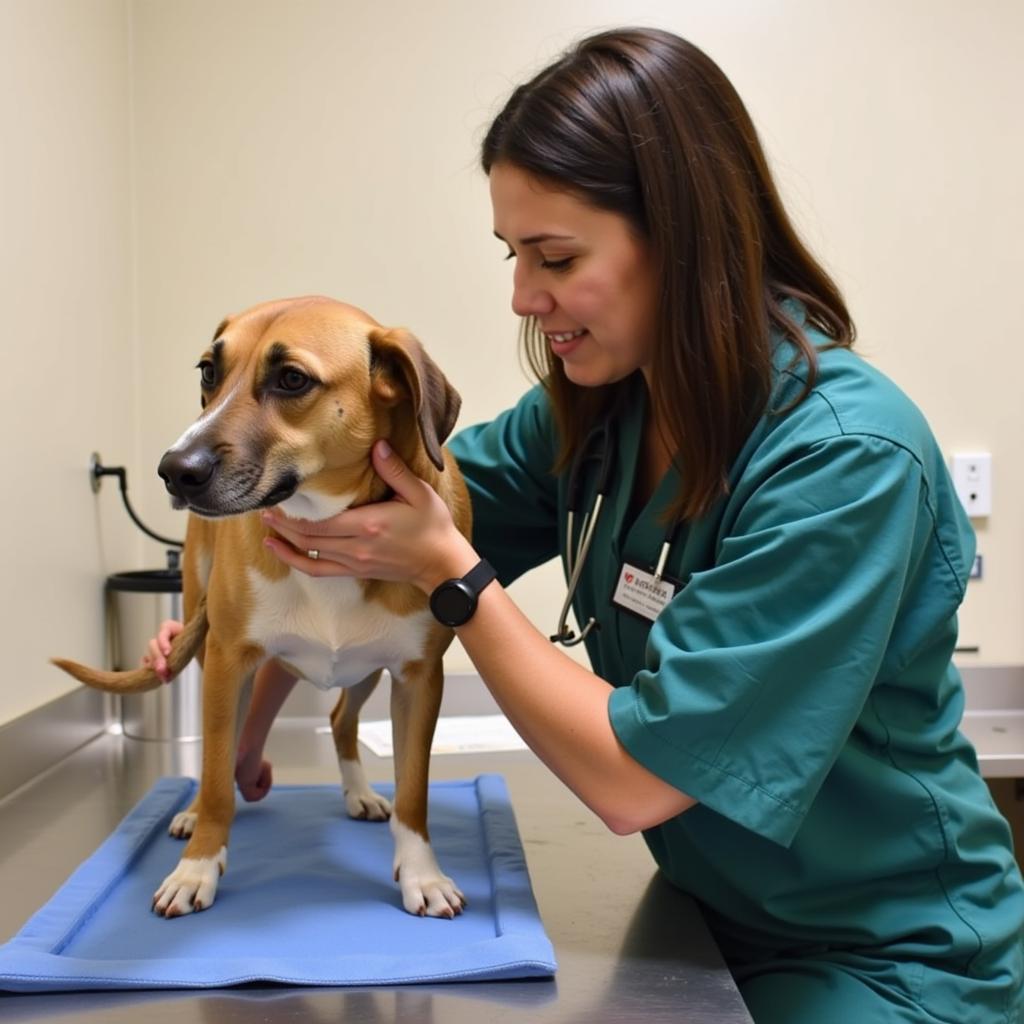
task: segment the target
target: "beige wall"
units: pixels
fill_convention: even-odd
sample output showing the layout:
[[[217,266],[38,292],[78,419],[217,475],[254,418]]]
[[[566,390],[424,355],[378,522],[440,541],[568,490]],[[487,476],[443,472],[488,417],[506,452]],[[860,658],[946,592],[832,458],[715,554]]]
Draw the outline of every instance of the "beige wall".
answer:
[[[133,324],[129,137],[131,92],[128,6],[125,0],[0,0],[0,285],[4,298],[0,416],[0,478],[3,482],[0,606],[5,667],[0,677],[0,724],[75,687],[46,662],[52,654],[72,654],[98,662],[102,657],[101,581],[108,572],[137,565],[138,543],[120,511],[116,488],[108,482],[97,499],[88,485],[88,457],[94,448],[111,462],[135,466],[139,424]]]
[[[112,487],[95,504],[82,471],[90,449],[138,466],[132,489],[144,518],[164,532],[183,532],[152,470],[160,454],[198,410],[194,362],[221,316],[265,298],[318,291],[356,302],[383,322],[408,324],[424,339],[464,396],[463,424],[488,417],[514,401],[526,386],[515,352],[515,322],[508,307],[510,268],[491,233],[486,183],[476,166],[476,149],[487,122],[514,84],[581,33],[624,22],[667,26],[703,46],[731,76],[753,112],[789,202],[808,239],[843,285],[860,328],[860,349],[907,390],[928,414],[945,450],[988,449],[995,458],[995,514],[979,530],[987,577],[973,586],[962,616],[962,637],[987,663],[1024,661],[1024,468],[1013,447],[1024,431],[1018,381],[1024,368],[1012,302],[1024,273],[1020,114],[1024,6],[1011,0],[831,0],[699,0],[482,3],[477,0],[358,3],[351,0],[126,0],[122,3],[1,1],[0,66],[26,100],[2,89],[5,134],[23,142],[14,181],[0,193],[0,208],[14,220],[16,245],[3,247],[7,284],[24,300],[47,287],[45,330],[26,300],[12,334],[34,354],[6,377],[16,396],[0,411],[9,438],[48,438],[30,461],[8,445],[9,479],[33,479],[26,510],[10,507],[6,569],[37,574],[4,591],[7,620],[16,629],[16,671],[0,682],[0,721],[60,690],[41,658],[54,645],[85,657],[98,648],[98,581],[117,556],[155,565],[160,547],[125,534]],[[563,588],[553,565],[517,585],[516,594],[542,628],[553,628]],[[58,371],[57,417],[40,430],[39,363]],[[56,532],[35,509],[61,509]],[[469,667],[457,650],[448,668]]]

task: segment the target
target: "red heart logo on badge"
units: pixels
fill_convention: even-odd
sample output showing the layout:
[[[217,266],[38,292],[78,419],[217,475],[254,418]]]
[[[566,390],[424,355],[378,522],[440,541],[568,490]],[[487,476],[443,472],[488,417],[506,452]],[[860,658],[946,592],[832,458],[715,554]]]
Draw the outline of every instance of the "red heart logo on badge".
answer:
[[[633,583],[634,575],[630,573],[625,573],[625,579],[627,583]]]

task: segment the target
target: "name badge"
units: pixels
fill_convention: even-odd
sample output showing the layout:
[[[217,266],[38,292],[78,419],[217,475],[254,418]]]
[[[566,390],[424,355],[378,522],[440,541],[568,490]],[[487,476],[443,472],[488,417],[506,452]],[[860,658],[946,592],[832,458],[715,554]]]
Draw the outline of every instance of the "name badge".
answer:
[[[653,622],[674,597],[679,585],[664,577],[656,581],[653,574],[625,563],[622,568],[612,600],[614,604]]]

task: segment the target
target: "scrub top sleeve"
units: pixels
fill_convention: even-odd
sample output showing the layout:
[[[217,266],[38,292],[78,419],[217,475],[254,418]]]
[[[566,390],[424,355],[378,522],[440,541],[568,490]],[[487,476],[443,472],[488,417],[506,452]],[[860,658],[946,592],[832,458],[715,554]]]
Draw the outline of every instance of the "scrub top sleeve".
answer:
[[[906,449],[873,436],[839,435],[789,455],[752,482],[746,473],[733,496],[745,495],[727,534],[719,538],[715,567],[695,574],[653,624],[648,640],[645,668],[610,696],[609,715],[616,735],[634,758],[694,799],[741,825],[783,845],[790,844],[823,781],[850,735],[882,667],[909,575],[934,529],[921,465]],[[947,598],[952,616],[960,598],[952,584]]]
[[[472,426],[459,432],[448,444],[463,474],[471,497],[473,518],[472,541],[477,551],[493,565],[503,586],[558,554],[558,482],[550,471],[556,456],[556,430],[547,398],[541,386],[535,386],[512,408],[488,423]]]

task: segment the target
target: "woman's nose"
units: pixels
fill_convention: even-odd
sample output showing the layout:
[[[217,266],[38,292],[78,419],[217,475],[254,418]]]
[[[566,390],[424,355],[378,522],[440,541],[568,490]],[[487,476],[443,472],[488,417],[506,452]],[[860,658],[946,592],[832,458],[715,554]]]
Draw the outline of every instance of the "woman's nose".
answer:
[[[513,281],[512,310],[519,317],[548,315],[554,308],[554,300],[550,292],[534,283],[533,278],[519,265],[516,269]]]

